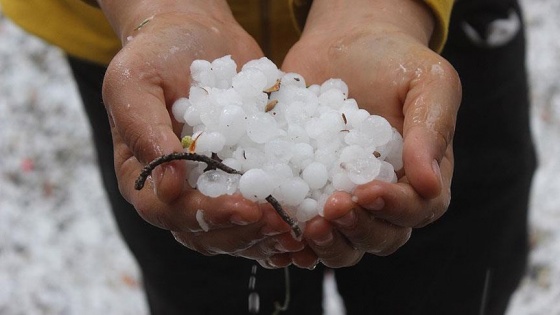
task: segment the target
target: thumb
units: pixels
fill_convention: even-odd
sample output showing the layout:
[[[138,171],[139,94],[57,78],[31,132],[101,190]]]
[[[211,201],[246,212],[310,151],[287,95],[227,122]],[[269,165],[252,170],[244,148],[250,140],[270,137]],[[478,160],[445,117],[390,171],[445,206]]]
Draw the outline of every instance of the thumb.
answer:
[[[455,130],[456,118],[461,99],[461,85],[458,75],[451,65],[444,61],[440,61],[430,66],[426,67],[425,71],[418,71],[418,75],[410,82],[410,88],[405,100],[405,104],[403,108],[404,117],[403,134],[404,141],[403,158],[405,174],[408,181],[421,196],[428,199],[437,197],[441,193],[444,183],[450,183],[453,168],[446,164],[442,169],[441,161],[446,154],[451,155],[452,138]]]
[[[158,77],[154,70],[131,67],[124,68],[124,64],[114,61],[107,70],[103,87],[103,99],[114,128],[122,141],[128,148],[139,162],[138,167],[138,175],[141,170],[140,166],[149,162],[162,155],[182,151],[182,147],[179,139],[173,130],[172,119],[167,108],[163,88],[154,82],[158,82]],[[171,202],[180,196],[186,176],[184,163],[180,161],[174,161],[157,167],[152,174],[158,198],[164,202]]]

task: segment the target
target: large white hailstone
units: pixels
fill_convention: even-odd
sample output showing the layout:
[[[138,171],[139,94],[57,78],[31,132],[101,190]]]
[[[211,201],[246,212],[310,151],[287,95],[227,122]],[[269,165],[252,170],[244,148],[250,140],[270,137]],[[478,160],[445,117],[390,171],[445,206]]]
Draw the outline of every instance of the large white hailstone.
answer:
[[[235,157],[242,163],[242,171],[244,172],[251,169],[256,168],[261,168],[266,162],[266,157],[264,151],[259,148],[251,147],[246,147],[241,150],[242,155],[240,156],[238,151]]]
[[[222,89],[228,89],[232,84],[232,80],[233,76],[237,73],[236,69],[237,67],[235,63],[229,55],[222,58],[219,58],[211,62],[212,70],[213,74],[214,72],[215,80],[215,87]]]
[[[185,110],[183,114],[183,119],[175,119],[180,122],[183,121],[187,124],[191,126],[196,126],[202,124],[201,114],[200,107],[199,103],[196,103],[190,102],[190,106],[188,106]],[[180,113],[179,112],[181,108],[181,103],[175,102],[172,109],[178,113]]]
[[[296,219],[300,222],[305,222],[311,219],[317,215],[317,200],[309,198],[306,198],[301,202],[297,208],[296,217]]]
[[[277,100],[281,103],[290,104],[297,101],[304,103],[304,104],[311,109],[306,109],[306,111],[315,110],[319,103],[317,95],[305,88],[303,88],[293,84],[291,85],[281,85],[279,90],[271,93],[270,98],[272,100]]]
[[[247,199],[255,201],[259,201],[266,200],[264,199],[273,193],[275,186],[269,175],[263,170],[258,168],[254,168],[247,171],[242,175],[239,181],[239,190],[243,196]]]
[[[306,89],[311,92],[316,96],[319,96],[321,93],[321,85],[315,84],[311,85]]]
[[[391,164],[396,171],[403,169],[403,156],[402,158],[403,150],[403,139],[400,133],[395,129],[393,129],[393,133],[389,148],[387,148],[385,161]]]
[[[362,109],[357,109],[359,110],[354,110],[346,111],[344,112],[346,120],[347,120],[347,127],[348,129],[352,129],[359,128],[365,119],[369,117],[370,115],[366,110]],[[348,103],[349,100],[344,101]]]
[[[309,164],[314,161],[314,150],[312,146],[308,143],[304,142],[299,142],[291,145],[291,149],[292,155],[290,161],[295,167],[299,168],[303,168]]]
[[[281,85],[284,86],[292,86],[300,88],[305,88],[306,86],[305,80],[300,74],[294,73],[287,73],[282,76],[281,81]]]
[[[352,192],[356,186],[356,185],[350,178],[347,172],[341,171],[340,172],[336,172],[332,177],[332,183],[335,190],[339,191]]]
[[[237,191],[240,179],[240,175],[236,174],[230,174],[220,170],[210,170],[203,173],[198,177],[197,184],[197,189],[202,193],[207,196],[212,197],[216,197],[227,194],[232,195]]]
[[[335,78],[332,78],[325,81],[325,82],[320,85],[320,93],[322,94],[332,89],[341,92],[345,97],[345,99],[348,95],[348,87],[346,83],[343,80]]]
[[[209,85],[207,86],[213,85],[215,81],[215,77],[211,71],[212,69],[212,65],[209,61],[205,60],[196,60],[191,63],[190,70],[192,80],[200,85],[204,86]]]
[[[277,137],[281,134],[281,130],[277,128],[277,123],[273,116],[267,114],[267,113],[262,112],[253,114],[247,122],[247,134],[251,140],[259,144],[263,144]]]
[[[200,175],[204,173],[204,171],[207,167],[207,163],[200,163],[193,161],[187,161],[187,170],[188,176],[187,181],[189,185],[193,188],[197,188],[197,182]]]
[[[213,152],[217,152],[221,151],[225,144],[226,139],[221,133],[217,132],[202,132],[197,139],[195,151],[197,153]]]
[[[298,206],[302,202],[303,202],[308,193],[310,189],[309,185],[305,181],[299,177],[293,177],[282,182],[277,189],[277,194],[274,195],[283,201],[283,204],[290,206]]]
[[[229,55],[213,61],[195,61],[191,66],[192,83],[188,98],[177,100],[172,108],[173,115],[177,121],[186,123],[182,135],[191,137],[195,142],[189,149],[209,157],[215,154],[226,165],[243,173],[230,178],[221,171],[206,171],[206,163],[188,162],[188,183],[210,197],[239,192],[248,199],[261,202],[271,195],[277,199],[281,205],[301,223],[323,213],[325,203],[334,191],[352,192],[356,186],[375,180],[380,180],[393,183],[398,180],[395,171],[402,168],[402,136],[383,117],[372,115],[359,107],[354,99],[348,98],[348,87],[341,79],[330,79],[320,85],[316,84],[306,87],[305,79],[297,73],[283,73],[267,58],[250,61],[236,74],[236,65]]]
[[[176,121],[180,123],[184,123],[186,122],[184,116],[184,114],[191,105],[191,104],[188,98],[180,98],[176,100],[172,106],[172,113]]]
[[[372,146],[378,147],[387,144],[391,140],[393,133],[393,128],[386,119],[380,116],[376,115],[371,115],[365,119],[360,126],[359,129],[362,133],[371,137],[370,141],[374,145]]]
[[[376,177],[375,179],[378,180],[392,183],[396,183],[397,181],[397,177],[393,167],[389,162],[385,161],[380,161],[380,168],[379,173]]]
[[[292,149],[293,143],[289,141],[281,139],[275,139],[265,143],[264,149],[265,151],[265,155],[269,160],[273,159],[274,160],[278,160],[286,163],[292,158],[293,154]]]
[[[372,181],[376,179],[380,171],[381,165],[381,161],[380,161],[372,155],[365,158],[358,159],[352,160],[354,161],[344,163],[343,167],[347,172],[349,179],[354,183],[358,185],[365,184]]]
[[[219,115],[218,122],[218,132],[224,135],[225,139],[225,144],[230,145],[235,145],[239,140],[242,136],[246,134],[246,114],[241,106],[233,105],[226,105],[221,111]]]
[[[250,68],[245,71],[238,73],[234,76],[232,80],[232,84],[233,88],[239,92],[242,96],[250,98],[255,97],[263,92],[267,84],[266,77],[264,73],[258,69]]]
[[[276,160],[272,160],[264,163],[262,169],[268,173],[273,181],[278,184],[293,177],[294,173],[290,166],[287,162],[283,162]]]
[[[302,175],[303,180],[305,180],[311,189],[319,189],[323,187],[327,183],[328,177],[328,171],[325,165],[321,163],[317,162],[312,162],[303,170]]]
[[[223,164],[233,169],[238,170],[238,171],[242,169],[242,165],[240,161],[232,157],[230,157],[222,160],[222,164]]]
[[[335,109],[339,109],[343,106],[344,102],[346,99],[346,95],[341,91],[337,89],[332,88],[322,93],[321,94],[318,99],[320,105],[325,106],[329,108]]]
[[[265,75],[266,79],[266,84],[264,89],[268,89],[275,85],[278,79],[281,75],[281,72],[271,60],[265,57],[256,60],[252,60],[243,65],[241,72],[245,72],[249,69],[254,68],[260,71]]]
[[[310,139],[304,128],[304,127],[298,125],[290,124],[288,126],[287,135],[287,139],[292,142],[295,143],[309,143]]]

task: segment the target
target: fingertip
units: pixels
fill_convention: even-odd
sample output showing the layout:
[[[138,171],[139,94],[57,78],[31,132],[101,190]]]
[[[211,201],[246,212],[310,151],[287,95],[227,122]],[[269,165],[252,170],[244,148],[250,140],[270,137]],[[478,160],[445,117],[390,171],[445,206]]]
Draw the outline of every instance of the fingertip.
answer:
[[[266,215],[266,210],[259,204],[244,198],[240,195],[227,195],[219,197],[217,201],[220,207],[230,211],[231,209],[230,222],[234,224],[242,226],[256,223],[264,219]]]
[[[440,195],[443,186],[442,181],[442,177],[438,160],[444,155],[446,145],[435,140],[433,135],[427,135],[420,131],[409,134],[412,139],[405,141],[403,153],[404,166],[406,178],[415,190],[423,197],[427,199],[431,199]]]
[[[308,247],[306,247],[300,251],[295,253],[291,253],[291,257],[292,263],[296,266],[300,268],[304,268],[310,270],[314,270],[319,263],[319,259],[312,249]]]
[[[152,173],[155,194],[157,195],[158,199],[165,203],[171,203],[181,196],[186,182],[186,177],[185,173],[186,171],[184,163],[181,161],[174,161],[163,165],[158,166]]]
[[[310,241],[314,244],[319,245],[324,245],[324,243],[330,242],[333,237],[333,229],[331,224],[325,219],[320,217],[316,217],[306,223],[306,227],[304,233],[304,238],[309,241]]]
[[[324,213],[323,217],[327,220],[334,220],[339,218],[343,216],[347,213],[354,208],[355,204],[350,194],[345,192],[337,191],[332,194],[328,199],[324,206]]]
[[[393,184],[376,181],[363,185],[357,186],[353,193],[352,201],[358,204],[362,207],[369,210],[381,210],[385,205],[384,195],[385,195],[387,190],[384,186]]]

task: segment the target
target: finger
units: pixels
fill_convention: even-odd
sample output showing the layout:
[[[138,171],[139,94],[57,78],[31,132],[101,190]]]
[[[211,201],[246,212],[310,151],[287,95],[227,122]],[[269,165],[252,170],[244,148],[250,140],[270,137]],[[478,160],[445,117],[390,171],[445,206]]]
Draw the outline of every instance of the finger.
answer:
[[[115,152],[115,165],[120,191],[127,201],[132,204],[143,219],[154,225],[164,229],[178,231],[197,231],[235,226],[246,225],[257,222],[263,217],[263,208],[268,206],[264,204],[260,205],[246,199],[239,195],[227,195],[214,198],[210,198],[191,188],[185,188],[182,197],[171,203],[162,202],[154,193],[153,182],[150,178],[143,189],[139,191],[134,188],[134,183],[140,172],[141,165],[139,161],[134,158],[127,145],[122,142],[118,133],[113,132],[113,136]],[[287,225],[282,226],[283,220],[272,217],[268,226],[270,233],[279,232],[274,229],[286,229]],[[274,212],[268,205],[269,213]],[[188,186],[184,181],[183,185]]]
[[[406,177],[396,184],[393,184],[376,181],[356,187],[352,194],[353,200],[363,208],[371,212],[374,217],[383,219],[393,224],[403,227],[422,227],[436,220],[443,215],[448,208],[451,196],[448,182],[443,185],[446,187],[438,197],[431,199],[426,199],[419,195],[415,188],[406,182]],[[448,165],[447,159],[442,164]]]
[[[182,146],[177,136],[174,132],[168,106],[172,100],[172,95],[164,95],[162,78],[159,77],[158,70],[149,63],[139,62],[143,59],[135,54],[125,52],[131,49],[126,46],[121,53],[111,62],[106,74],[103,87],[103,99],[114,128],[121,138],[141,164],[145,164],[162,155],[182,151]],[[162,201],[170,202],[179,196],[185,179],[185,167],[183,161],[174,161],[157,167],[153,174],[154,182],[158,196]],[[183,82],[176,82],[177,86],[182,86],[186,90],[188,86],[188,78]],[[187,68],[182,70],[176,69],[182,73],[189,73]]]
[[[335,268],[350,266],[354,265],[361,260],[364,253],[363,251],[355,249],[347,240],[336,231],[330,223],[322,218],[318,217],[307,222],[306,228],[304,233],[304,237],[310,247],[325,266]]]
[[[391,254],[407,242],[410,237],[411,229],[407,227],[403,227],[395,225],[383,219],[374,217],[371,212],[360,207],[352,201],[352,195],[342,192],[337,192],[331,196],[325,206],[325,219],[329,220],[346,239],[351,243],[354,248],[367,252],[382,256]]]
[[[291,257],[289,253],[286,253],[282,254],[277,254],[272,256],[265,259],[258,260],[258,262],[263,268],[268,269],[275,269],[282,268],[290,266],[292,262]]]
[[[306,246],[306,247],[299,251],[291,253],[291,260],[292,264],[300,268],[303,268],[311,270],[315,269],[315,268],[320,261],[317,255],[310,246]]]
[[[227,229],[213,230],[205,232],[178,232],[172,231],[175,240],[189,249],[194,250],[204,255],[210,255],[227,254],[234,255],[239,252],[246,250],[265,238],[265,237],[258,233],[259,227],[251,226],[231,228]],[[270,256],[272,252],[264,252],[261,258]],[[259,255],[254,256],[259,258]]]
[[[417,71],[417,75],[410,82],[410,87],[405,99],[403,110],[404,116],[403,135],[404,141],[403,158],[405,173],[411,185],[425,198],[434,198],[440,194],[443,186],[441,167],[440,163],[452,141],[455,127],[457,113],[461,98],[461,90],[459,78],[453,67],[442,59],[426,58],[435,62]]]
[[[255,259],[262,259],[270,256],[275,253],[282,251],[282,248],[292,248],[297,246],[296,242],[292,237],[292,242],[281,235],[283,233],[290,237],[289,232],[289,226],[285,223],[271,223],[268,221],[275,221],[273,217],[273,209],[268,211],[263,211],[268,215],[263,215],[260,221],[248,224],[243,223],[236,225],[226,223],[218,228],[213,227],[209,229],[209,221],[203,223],[206,227],[203,231],[193,232],[189,231],[183,232],[174,231],[172,232],[176,240],[188,248],[195,250],[206,255],[228,254]],[[263,233],[264,230],[276,236],[270,236]],[[279,232],[277,228],[284,231]]]
[[[288,232],[283,234],[271,237],[266,237],[246,249],[232,253],[233,255],[250,259],[257,260],[269,259],[276,255],[284,256],[289,253],[296,253],[302,251],[306,246],[300,241],[294,239],[290,232]]]
[[[297,252],[303,249],[304,245],[293,237],[289,226],[281,220],[274,210],[265,211],[266,214],[257,222],[246,225],[232,225],[230,224],[226,227],[195,232],[181,232],[173,231],[173,234],[177,241],[189,248],[207,255],[226,254],[253,259],[263,259],[279,253]],[[269,234],[274,234],[274,236],[265,235],[264,230]]]

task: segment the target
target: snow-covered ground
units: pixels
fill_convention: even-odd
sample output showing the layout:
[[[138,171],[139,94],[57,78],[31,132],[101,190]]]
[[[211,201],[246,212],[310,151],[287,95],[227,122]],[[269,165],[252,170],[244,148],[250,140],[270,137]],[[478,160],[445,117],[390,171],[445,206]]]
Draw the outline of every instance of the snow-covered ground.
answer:
[[[113,315],[146,314],[146,308],[140,288],[137,267],[119,236],[111,217],[95,164],[88,126],[67,66],[61,52],[24,33],[0,15],[0,294],[0,314],[18,315],[53,314]],[[535,178],[531,207],[532,250],[530,266],[526,279],[514,297],[507,315],[560,314],[560,198],[560,46],[559,29],[560,2],[556,0],[523,0],[529,36],[529,68],[532,80],[533,110],[532,122],[539,155],[540,167]]]

